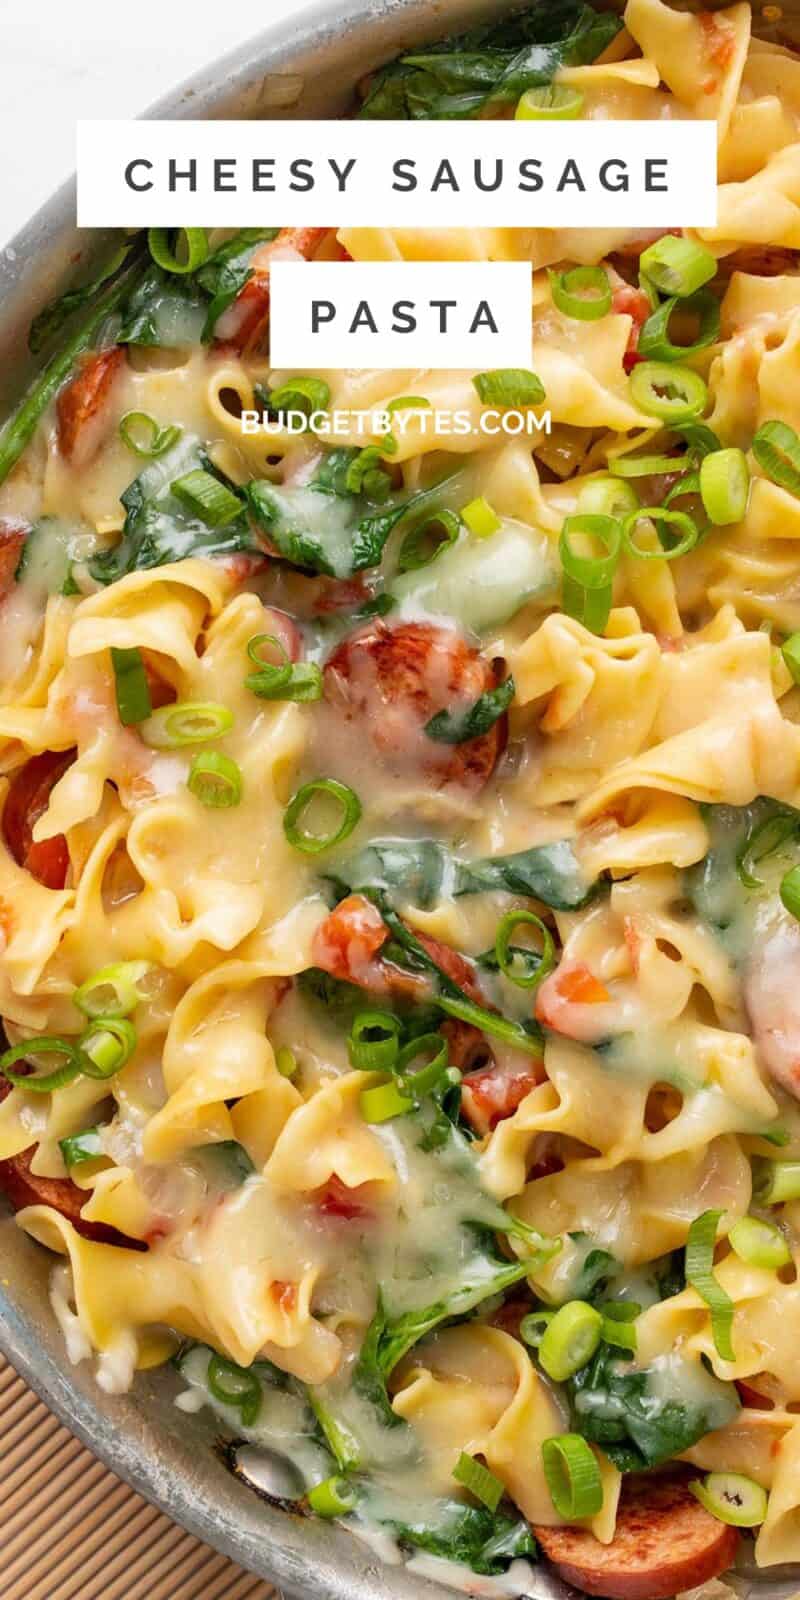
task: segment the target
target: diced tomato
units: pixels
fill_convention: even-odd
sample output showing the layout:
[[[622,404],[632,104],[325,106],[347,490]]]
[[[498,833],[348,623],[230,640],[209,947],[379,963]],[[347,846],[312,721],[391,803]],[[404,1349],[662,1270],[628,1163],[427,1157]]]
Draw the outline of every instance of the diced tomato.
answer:
[[[537,1074],[534,1068],[518,1072],[508,1072],[501,1064],[493,1063],[486,1067],[466,1075],[462,1084],[462,1111],[473,1127],[481,1134],[492,1131],[499,1122],[513,1115],[526,1097],[542,1080],[544,1072]]]
[[[638,342],[641,328],[651,311],[650,301],[646,293],[640,289],[626,283],[618,286],[614,291],[612,298],[612,309],[615,313],[629,315],[632,319],[627,348],[623,360],[625,371],[630,372],[634,366],[641,358],[638,354]]]
[[[558,978],[557,987],[562,999],[573,1003],[590,1004],[606,1002],[612,997],[602,983],[594,977],[589,968],[582,963],[565,969]]]
[[[316,931],[312,945],[312,961],[335,978],[352,982],[366,988],[386,986],[381,964],[374,959],[388,937],[388,930],[377,908],[363,896],[355,894],[343,899]]]
[[[110,399],[115,382],[127,360],[126,350],[118,345],[88,355],[83,360],[76,374],[60,392],[57,399],[58,440],[61,454],[76,467],[84,467],[97,452],[111,423]]]
[[[535,1013],[538,1020],[552,1030],[568,1037],[593,1043],[601,1020],[593,1014],[593,1009],[610,1000],[611,996],[602,983],[598,981],[584,963],[563,963],[543,982],[537,993]]]
[[[333,1174],[324,1187],[317,1193],[317,1207],[323,1215],[349,1221],[370,1218],[374,1215],[370,1207],[364,1203],[364,1199],[370,1188],[369,1184],[358,1185],[351,1188],[344,1184],[337,1174]]]
[[[30,530],[29,525],[16,520],[0,518],[0,603],[13,587],[16,572],[27,536]]]
[[[750,1408],[761,1410],[774,1410],[774,1401],[743,1380],[733,1380],[743,1404]]]
[[[218,563],[228,575],[235,584],[244,583],[264,570],[268,564],[268,556],[256,553],[239,552],[217,559]]]
[[[631,964],[634,974],[638,974],[642,940],[633,918],[626,916],[623,920],[623,936],[630,956]]]
[[[3,813],[2,824],[5,841],[15,861],[47,888],[63,890],[69,867],[69,854],[65,837],[61,834],[36,844],[32,838],[33,827],[48,807],[51,791],[75,759],[75,750],[60,753],[46,752],[31,759],[13,774]]]
[[[703,31],[703,44],[706,57],[716,65],[723,69],[729,65],[735,48],[736,38],[735,29],[727,19],[711,12],[701,10],[698,14],[698,20]]]
[[[295,1309],[297,1301],[297,1284],[280,1280],[274,1280],[270,1286],[270,1293],[282,1311],[288,1315]]]

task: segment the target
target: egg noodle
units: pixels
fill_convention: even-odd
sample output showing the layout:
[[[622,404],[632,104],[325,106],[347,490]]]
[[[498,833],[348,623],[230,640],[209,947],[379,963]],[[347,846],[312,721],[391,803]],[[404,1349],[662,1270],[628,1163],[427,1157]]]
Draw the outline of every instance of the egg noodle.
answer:
[[[466,46],[451,41],[370,80],[361,114],[717,118],[720,203],[716,228],[661,236],[591,230],[187,230],[126,239],[106,278],[44,312],[32,336],[52,361],[0,438],[0,1013],[5,1027],[0,1172],[22,1228],[55,1255],[51,1298],[73,1360],[90,1360],[109,1391],[172,1357],[194,1402],[216,1409],[228,1433],[284,1454],[310,1507],[489,1575],[540,1547],[579,1584],[595,1553],[620,1549],[622,1509],[644,1484],[694,1485],[711,1555],[652,1596],[715,1578],[732,1560],[736,1523],[754,1527],[759,1566],[800,1561],[800,281],[800,58],[752,34],[748,3],[694,16],[655,0],[629,0],[623,21],[589,11],[528,12]],[[315,259],[531,261],[535,371],[272,371],[266,358],[270,261]],[[281,425],[295,413],[385,411],[390,428],[365,436]],[[486,409],[551,413],[553,431],[497,437],[480,425]],[[437,432],[424,419],[434,410],[467,416],[465,431]],[[269,433],[241,426],[252,411],[273,419]]]

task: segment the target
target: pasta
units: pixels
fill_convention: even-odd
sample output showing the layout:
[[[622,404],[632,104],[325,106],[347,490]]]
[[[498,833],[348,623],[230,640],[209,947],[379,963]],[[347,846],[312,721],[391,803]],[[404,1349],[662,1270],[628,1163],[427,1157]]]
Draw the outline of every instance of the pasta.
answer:
[[[629,0],[622,19],[580,7],[524,13],[373,75],[361,116],[512,115],[523,91],[592,118],[716,118],[719,140],[719,222],[699,231],[290,229],[201,236],[199,267],[171,274],[134,235],[115,269],[115,309],[56,392],[33,388],[39,421],[25,449],[13,424],[0,435],[0,1177],[25,1231],[54,1255],[51,1298],[71,1360],[90,1360],[108,1390],[173,1356],[185,1385],[237,1436],[291,1456],[303,1505],[416,1550],[489,1579],[540,1548],[576,1588],[619,1598],[717,1594],[745,1527],[761,1568],[800,1562],[800,597],[800,61],[782,44],[755,36],[744,0],[710,14]],[[271,260],[529,261],[536,372],[273,371],[266,356]],[[486,433],[481,420],[499,379],[502,412],[550,411],[553,431]],[[503,88],[509,58],[546,38],[555,81]],[[461,433],[438,433],[425,419],[444,411],[466,417]],[[589,269],[585,299],[564,290],[573,266]],[[348,415],[334,443],[311,416]],[[637,1505],[650,1539],[631,1543]],[[254,409],[272,426],[243,428]]]

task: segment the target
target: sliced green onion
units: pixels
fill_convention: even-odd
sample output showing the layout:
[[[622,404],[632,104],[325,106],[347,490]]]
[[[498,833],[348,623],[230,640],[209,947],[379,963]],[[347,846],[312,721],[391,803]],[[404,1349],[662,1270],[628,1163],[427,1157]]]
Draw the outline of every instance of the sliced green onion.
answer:
[[[788,637],[784,642],[781,648],[781,652],[784,661],[795,683],[800,683],[800,631]]]
[[[548,1324],[539,1344],[538,1359],[546,1374],[556,1382],[563,1382],[587,1364],[599,1346],[602,1337],[603,1319],[601,1313],[587,1303],[579,1300],[568,1302],[559,1309]]]
[[[729,1242],[736,1255],[747,1264],[767,1269],[779,1269],[791,1261],[791,1253],[785,1237],[777,1226],[765,1220],[750,1216],[746,1216],[739,1219],[729,1230]]]
[[[529,369],[493,369],[476,375],[471,379],[481,401],[485,405],[494,405],[507,408],[526,407],[540,403],[545,397],[545,389],[538,376]]]
[[[297,703],[308,703],[317,701],[323,697],[323,681],[321,669],[316,663],[305,661],[292,663],[288,678],[281,684],[277,684],[270,674],[265,675],[259,672],[247,675],[244,685],[259,698],[271,701],[289,701]]]
[[[382,502],[387,499],[391,490],[392,481],[389,475],[381,466],[382,454],[378,446],[370,445],[361,450],[348,467],[345,476],[345,489],[353,495],[364,495],[373,500]]]
[[[675,295],[663,302],[652,312],[640,329],[637,351],[644,358],[667,363],[684,360],[706,348],[718,338],[720,329],[720,305],[716,296],[708,289],[703,289],[685,300]],[[687,345],[675,344],[669,336],[669,323],[677,306],[683,312],[697,313],[698,329],[696,340]]]
[[[346,1515],[353,1510],[356,1503],[355,1492],[346,1479],[340,1476],[332,1476],[311,1489],[307,1496],[308,1506],[318,1516],[329,1519]]]
[[[602,1340],[606,1343],[635,1353],[637,1346],[637,1332],[634,1321],[642,1308],[637,1304],[624,1302],[608,1302],[601,1308],[603,1317]]]
[[[144,412],[130,411],[123,416],[119,424],[119,435],[127,447],[140,457],[147,459],[156,459],[171,449],[181,436],[182,430],[178,425],[161,426],[153,416]]]
[[[270,393],[270,408],[274,411],[293,411],[302,412],[307,418],[319,411],[325,411],[329,406],[331,394],[329,385],[323,380],[314,377],[294,376],[278,389]]]
[[[323,684],[321,669],[313,662],[292,662],[277,636],[264,633],[252,637],[247,646],[247,654],[259,670],[246,676],[244,685],[259,698],[274,701],[312,702],[322,698]],[[279,652],[281,659],[277,662],[269,662],[259,651],[266,642]]]
[[[207,1382],[210,1393],[218,1401],[239,1411],[242,1425],[246,1427],[252,1426],[260,1414],[263,1398],[261,1385],[256,1374],[216,1353],[210,1357],[207,1372]]]
[[[520,1322],[520,1335],[524,1342],[533,1348],[538,1348],[550,1322],[556,1314],[554,1310],[537,1310],[526,1315]]]
[[[362,809],[358,796],[350,787],[331,778],[317,778],[303,785],[296,791],[284,813],[283,826],[285,835],[291,845],[305,854],[315,855],[338,844],[351,834],[361,817]],[[325,833],[315,833],[302,823],[304,815],[319,795],[330,797],[339,808],[340,818],[338,826]]]
[[[780,898],[787,911],[798,920],[800,920],[800,866],[796,866],[788,871],[783,877],[780,884]]]
[[[707,424],[700,422],[690,422],[676,427],[675,431],[684,439],[691,454],[700,459],[707,454],[722,448],[721,440]]]
[[[613,476],[625,479],[657,474],[672,473],[683,469],[683,458],[679,456],[657,455],[622,455],[609,459],[608,465],[609,471]]]
[[[686,513],[662,507],[640,507],[626,517],[622,525],[622,542],[630,554],[641,559],[654,560],[673,560],[691,550],[698,541],[699,531],[693,518]],[[633,538],[638,521],[649,518],[659,523],[673,525],[682,532],[677,543],[668,548],[661,546],[655,550],[641,549]]]
[[[553,302],[561,313],[576,320],[587,321],[597,320],[605,316],[611,308],[612,294],[607,272],[601,266],[578,266],[562,273],[547,270]]]
[[[538,1059],[542,1059],[543,1049],[540,1034],[527,1031],[523,1024],[515,1023],[466,999],[458,999],[448,994],[439,994],[435,1003],[450,1016],[471,1024],[490,1037],[495,1037]]]
[[[768,1495],[762,1486],[744,1475],[732,1472],[710,1473],[704,1480],[693,1480],[689,1486],[691,1491],[706,1510],[720,1522],[736,1527],[754,1527],[763,1523],[767,1515]]]
[[[791,1133],[785,1124],[775,1122],[765,1129],[760,1130],[757,1136],[775,1147],[782,1148],[787,1146],[791,1141]]]
[[[461,520],[454,511],[443,509],[421,521],[406,534],[399,549],[397,561],[397,572],[402,573],[415,570],[429,564],[440,556],[445,548],[456,542],[461,530]]]
[[[592,514],[582,514],[565,518],[559,541],[559,553],[564,574],[562,589],[562,604],[565,612],[580,621],[592,631],[599,633],[606,626],[612,603],[612,584],[621,549],[621,526],[614,517]],[[571,543],[574,534],[585,534],[598,541],[606,552],[603,556],[591,557],[579,555]]]
[[[498,926],[495,939],[495,954],[498,966],[503,975],[519,988],[528,989],[537,986],[553,968],[556,960],[553,937],[545,923],[533,913],[523,910],[513,910],[503,916]],[[524,947],[511,947],[511,937],[518,926],[529,926],[535,928],[543,942],[541,952],[534,952]]]
[[[412,1039],[398,1054],[394,1069],[400,1092],[417,1100],[437,1086],[448,1070],[449,1053],[448,1042],[441,1033],[429,1033]],[[431,1052],[431,1058],[427,1064],[413,1071],[409,1070],[414,1062],[427,1052]]]
[[[202,228],[182,228],[175,230],[151,227],[148,231],[148,245],[152,259],[165,272],[181,275],[192,273],[207,259],[209,252],[206,230]],[[176,234],[174,246],[170,246],[169,231]],[[178,251],[182,246],[182,259],[179,259]]]
[[[491,1472],[472,1457],[462,1451],[452,1474],[455,1481],[462,1485],[494,1514],[505,1492],[503,1483]]]
[[[89,1077],[103,1079],[113,1076],[124,1066],[131,1057],[137,1045],[137,1032],[129,1020],[119,1017],[104,1017],[94,1019],[80,1037],[78,1044],[83,1054],[82,1071]]]
[[[588,480],[580,490],[577,507],[578,514],[602,515],[618,520],[637,508],[639,502],[636,493],[628,483],[620,481],[616,476],[604,476]]]
[[[218,528],[236,519],[242,511],[242,503],[230,489],[211,473],[201,468],[197,468],[172,483],[171,488],[173,494],[187,506],[190,511],[211,528]]]
[[[687,1282],[705,1302],[711,1314],[711,1330],[715,1347],[722,1360],[735,1361],[731,1336],[735,1304],[714,1275],[713,1266],[717,1226],[722,1214],[720,1210],[709,1209],[695,1219],[689,1228],[685,1256],[685,1272]]]
[[[378,1124],[409,1112],[414,1109],[414,1099],[402,1094],[399,1088],[393,1081],[361,1092],[359,1099],[360,1109],[364,1121],[370,1124]]]
[[[488,537],[497,531],[502,525],[501,520],[487,500],[483,497],[476,497],[461,509],[461,519],[472,533],[478,537]]]
[[[157,709],[140,728],[140,736],[148,746],[158,749],[177,749],[221,738],[231,730],[234,720],[231,711],[222,704],[210,702],[178,702]]]
[[[276,1066],[280,1075],[291,1080],[298,1070],[298,1063],[294,1052],[288,1046],[280,1046],[275,1055]]]
[[[640,270],[663,294],[684,297],[690,296],[705,285],[716,275],[718,263],[713,253],[706,248],[681,236],[666,235],[648,247],[640,256]]]
[[[800,439],[794,429],[786,423],[776,420],[771,420],[761,425],[754,438],[752,445],[753,455],[764,473],[773,482],[796,496],[800,496]]]
[[[148,681],[141,652],[137,647],[121,648],[112,646],[110,651],[115,681],[115,695],[120,722],[126,726],[140,724],[152,715],[152,705]]]
[[[59,1140],[59,1146],[65,1165],[68,1170],[85,1162],[104,1157],[105,1153],[102,1146],[99,1127],[92,1127]]]
[[[579,1434],[567,1434],[546,1439],[541,1447],[544,1472],[553,1505],[560,1516],[570,1523],[596,1515],[603,1506],[603,1490],[599,1464],[588,1443]]]
[[[24,1040],[6,1051],[0,1057],[0,1072],[14,1085],[28,1091],[45,1093],[58,1089],[73,1081],[84,1069],[84,1060],[75,1041],[61,1037],[44,1036]],[[50,1070],[31,1064],[29,1058],[54,1054],[60,1055],[63,1059],[62,1064]],[[11,1070],[17,1061],[29,1061],[30,1071],[18,1072]]]
[[[450,745],[460,744],[485,735],[505,713],[514,697],[515,685],[513,677],[509,677],[494,689],[486,691],[470,706],[464,710],[450,711],[445,709],[435,714],[424,724],[424,733],[432,740]]]
[[[633,402],[641,410],[671,425],[691,420],[702,412],[707,402],[708,395],[707,386],[701,377],[689,368],[659,361],[641,361],[633,370],[628,381]]]
[[[371,1010],[358,1013],[353,1021],[348,1042],[349,1057],[354,1068],[367,1071],[391,1072],[398,1055],[399,1048],[400,1020],[389,1012]]]
[[[550,83],[528,89],[520,97],[515,110],[515,120],[573,120],[579,117],[584,103],[584,97],[581,92],[564,85]]]
[[[218,751],[205,751],[196,753],[192,760],[187,785],[191,793],[207,808],[224,809],[238,806],[242,798],[243,784],[241,769],[233,759]]]
[[[701,461],[699,472],[700,493],[707,513],[712,523],[722,525],[739,522],[744,517],[747,506],[750,476],[745,455],[741,449],[731,447],[706,454]]]
[[[430,408],[431,402],[429,398],[415,395],[404,395],[390,400],[384,408],[389,415],[397,411],[411,409],[425,409]]]
[[[798,832],[798,817],[796,811],[779,810],[768,816],[756,826],[748,829],[743,842],[736,853],[736,870],[742,885],[747,888],[760,888],[764,882],[753,870],[756,864],[779,849]]]
[[[763,1158],[756,1158],[753,1162],[753,1197],[756,1203],[763,1205],[777,1205],[800,1198],[800,1160],[773,1161]]]
[[[83,1014],[92,1019],[98,1018],[127,1016],[135,1010],[143,996],[137,985],[150,969],[150,963],[142,961],[113,964],[100,969],[75,990],[72,997],[73,1003]]]

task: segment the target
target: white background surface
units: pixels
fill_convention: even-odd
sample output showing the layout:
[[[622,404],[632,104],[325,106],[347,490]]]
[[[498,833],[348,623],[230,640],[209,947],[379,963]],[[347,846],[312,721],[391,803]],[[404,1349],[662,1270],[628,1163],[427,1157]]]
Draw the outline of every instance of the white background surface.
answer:
[[[107,0],[0,0],[0,249],[74,168],[75,121],[79,117],[133,117],[185,78],[271,24],[306,9],[311,0],[265,0],[257,6],[239,7],[226,0],[137,0],[129,7]]]

